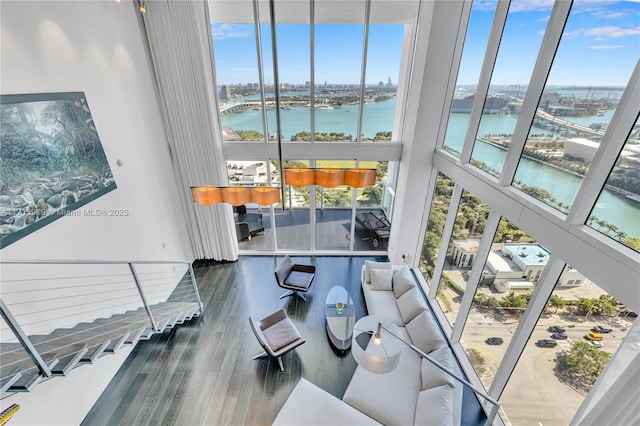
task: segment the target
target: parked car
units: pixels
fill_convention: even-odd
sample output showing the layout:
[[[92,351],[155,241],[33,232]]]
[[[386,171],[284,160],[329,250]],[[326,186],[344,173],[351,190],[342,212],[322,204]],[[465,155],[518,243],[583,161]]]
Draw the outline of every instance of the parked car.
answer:
[[[600,325],[597,325],[591,329],[592,332],[601,333],[608,333],[612,332],[612,328],[608,328]]]
[[[557,344],[556,340],[550,339],[541,339],[536,342],[536,344],[537,346],[542,347],[553,347],[557,346]]]
[[[565,340],[569,337],[564,333],[553,333],[552,335],[551,333],[551,338],[557,340]]]
[[[561,326],[551,326],[546,330],[551,333],[563,333],[565,332],[565,328]]]
[[[486,344],[491,345],[499,345],[503,344],[503,339],[500,337],[490,337],[485,340],[485,342]]]
[[[599,341],[603,340],[603,336],[599,333],[593,332],[585,335],[584,338],[591,341]]]
[[[603,346],[602,342],[596,341],[587,340],[587,343],[591,346],[597,348],[602,348]]]

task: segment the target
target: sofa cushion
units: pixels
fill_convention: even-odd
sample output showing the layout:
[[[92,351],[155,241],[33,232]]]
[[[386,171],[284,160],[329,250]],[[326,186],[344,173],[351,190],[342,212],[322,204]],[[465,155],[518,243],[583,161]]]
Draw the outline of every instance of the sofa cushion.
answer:
[[[427,310],[426,303],[421,293],[417,287],[415,287],[405,293],[397,299],[397,305],[405,324],[408,323],[421,313]]]
[[[399,326],[404,326],[404,322],[398,309],[393,291],[377,291],[372,289],[370,284],[364,283],[362,287],[365,298],[368,313],[371,315],[376,315],[381,316],[390,320]]]
[[[416,283],[414,278],[409,268],[405,264],[402,268],[394,272],[392,280],[394,294],[397,299],[411,289],[416,287]]]
[[[392,269],[370,269],[371,286],[372,290],[381,291],[390,291],[393,289],[392,284],[392,279],[393,273]]]
[[[378,262],[367,260],[365,262],[364,283],[370,283],[371,281],[370,273],[371,269],[392,269],[392,265],[391,262]]]
[[[416,398],[421,389],[421,379],[418,372],[421,364],[421,358],[407,346],[403,345],[399,365],[390,372],[383,374],[377,374],[366,371],[363,367],[358,366],[344,394],[343,401],[356,408],[379,422],[389,426],[396,425],[412,425],[415,417]],[[401,338],[404,333],[400,333]]]
[[[304,425],[324,425],[328,426],[337,425],[379,425],[379,423],[332,395],[303,378],[302,377],[291,393],[275,419],[272,425],[289,425],[293,426]]]
[[[441,370],[428,360],[426,359],[422,359],[421,373],[422,379],[422,386],[423,390],[432,388],[444,385],[455,386],[455,379]],[[451,350],[448,346],[443,346],[427,354],[429,356],[448,370],[453,372],[453,362]]]
[[[418,395],[416,406],[414,424],[418,425],[441,426],[454,424],[453,413],[453,389],[447,385],[437,387],[421,391]]]
[[[430,312],[424,311],[413,319],[413,320],[406,324],[407,331],[414,345],[424,352],[428,354],[442,346],[446,346],[446,342],[439,328],[436,324]]]

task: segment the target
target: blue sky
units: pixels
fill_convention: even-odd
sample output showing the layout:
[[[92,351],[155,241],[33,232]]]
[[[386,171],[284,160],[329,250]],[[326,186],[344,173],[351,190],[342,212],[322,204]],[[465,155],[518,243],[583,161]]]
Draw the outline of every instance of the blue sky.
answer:
[[[626,85],[640,54],[640,1],[575,0],[549,79],[548,84],[567,85]],[[529,81],[553,5],[553,0],[512,0],[491,84],[527,85]],[[315,26],[315,84],[330,83],[358,84],[360,78],[363,32],[363,25],[335,24]],[[218,84],[251,83],[258,81],[255,39],[253,25],[214,25],[212,27]],[[390,78],[395,85],[398,79],[403,31],[402,25],[372,25],[370,29],[366,84],[375,84]],[[281,24],[277,28],[280,82],[301,84],[310,79],[309,56],[309,25]],[[475,0],[457,85],[473,84],[477,82],[495,9],[496,0]],[[265,78],[267,83],[273,82],[269,27],[263,24],[262,35]]]

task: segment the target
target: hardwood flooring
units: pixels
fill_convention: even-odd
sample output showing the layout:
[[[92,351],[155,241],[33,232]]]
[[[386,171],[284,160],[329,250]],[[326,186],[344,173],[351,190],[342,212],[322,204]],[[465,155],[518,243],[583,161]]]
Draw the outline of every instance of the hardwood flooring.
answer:
[[[360,270],[366,259],[381,260],[385,257],[293,257],[294,262],[316,265],[316,277],[305,301],[295,297],[278,298],[285,291],[276,285],[273,272],[282,257],[243,256],[235,263],[201,264],[194,267],[205,310],[201,316],[188,323],[138,344],[82,423],[87,425],[270,425],[301,376],[339,398],[342,397],[356,367],[356,363],[349,353],[341,354],[331,348],[325,329],[324,303],[329,290],[336,285],[342,285],[350,292],[355,305],[357,319],[367,314],[363,295],[360,286]],[[284,307],[307,342],[283,357],[285,371],[280,373],[277,361],[267,358],[251,359],[262,350],[249,327],[248,316],[262,317]],[[465,396],[469,421],[463,420],[463,424],[481,424],[476,399]]]

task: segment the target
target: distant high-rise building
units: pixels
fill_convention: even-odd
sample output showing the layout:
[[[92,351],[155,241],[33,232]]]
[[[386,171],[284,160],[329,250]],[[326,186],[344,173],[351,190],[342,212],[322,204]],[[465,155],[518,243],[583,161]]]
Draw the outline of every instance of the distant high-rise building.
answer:
[[[219,91],[218,96],[219,94],[219,99],[222,101],[226,101],[231,99],[231,93],[230,86],[228,85],[223,85]]]
[[[392,81],[390,76],[388,79],[387,85],[386,83],[386,87],[390,88],[393,87]]]
[[[310,81],[305,81],[305,87],[308,88],[310,87]]]
[[[384,83],[383,81],[379,81],[378,86],[379,87],[381,88],[384,87]]]

